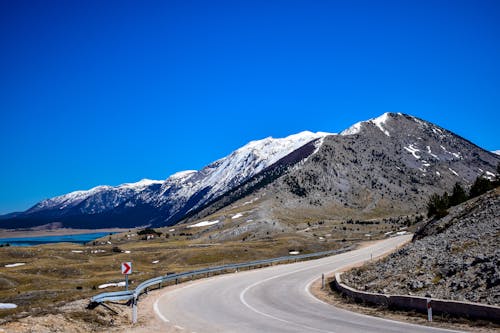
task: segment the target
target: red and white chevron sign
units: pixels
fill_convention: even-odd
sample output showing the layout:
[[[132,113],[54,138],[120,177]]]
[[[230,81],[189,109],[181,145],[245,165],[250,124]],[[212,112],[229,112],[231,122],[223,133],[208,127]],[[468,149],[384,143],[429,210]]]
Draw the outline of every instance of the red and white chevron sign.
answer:
[[[121,270],[122,274],[123,274],[127,275],[132,273],[132,263],[130,262],[123,262],[121,265]]]

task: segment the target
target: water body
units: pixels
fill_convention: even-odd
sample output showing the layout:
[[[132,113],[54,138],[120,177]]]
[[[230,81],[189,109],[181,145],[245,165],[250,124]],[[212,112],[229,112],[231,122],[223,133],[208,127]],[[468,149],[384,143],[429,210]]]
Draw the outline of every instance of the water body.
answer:
[[[80,244],[84,244],[93,240],[115,233],[113,232],[96,232],[98,233],[75,234],[71,235],[47,236],[30,237],[8,238],[4,238],[0,239],[0,244],[10,244],[10,246],[31,246],[43,244],[55,243],[68,242]]]

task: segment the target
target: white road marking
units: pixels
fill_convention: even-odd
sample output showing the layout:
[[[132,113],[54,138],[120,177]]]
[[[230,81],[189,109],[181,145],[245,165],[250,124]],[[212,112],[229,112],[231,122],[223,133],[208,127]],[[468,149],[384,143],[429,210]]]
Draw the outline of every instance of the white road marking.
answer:
[[[406,322],[393,320],[384,318],[367,315],[357,312],[342,309],[321,300],[312,294],[310,290],[311,286],[314,282],[320,280],[316,277],[311,280],[305,285],[304,289],[307,295],[314,300],[325,305],[334,307],[339,310],[344,311],[355,313],[357,315],[368,318],[376,318],[384,320],[392,323],[399,324],[403,324],[415,327],[421,328],[423,326],[421,325]],[[446,331],[456,333],[460,333],[463,331],[458,331],[449,329],[441,328],[435,328],[442,331]],[[325,276],[339,270],[339,269],[325,273]]]
[[[240,293],[239,297],[242,304],[254,312],[263,316],[310,331],[328,333],[335,333],[335,332],[312,327],[299,323],[282,318],[277,317],[259,310],[251,305],[246,301],[245,296],[249,290],[265,282],[303,271],[322,266],[326,264],[334,264],[331,262],[329,263],[324,263],[299,269],[289,272],[274,276],[268,278],[254,283],[248,286]],[[177,289],[167,292],[158,298],[154,305],[154,309],[158,316],[165,322],[170,322],[159,312],[158,303],[161,297],[177,292],[181,290],[207,281],[207,279],[202,279],[197,283],[193,283]],[[310,290],[311,284],[319,278],[315,278],[306,282],[304,290],[308,296],[316,301],[332,307],[332,305],[318,299],[311,294]],[[349,264],[357,258],[367,256],[366,254],[359,253],[344,259],[351,261],[327,273],[328,274]],[[377,319],[406,326],[412,326],[421,328],[423,326],[414,324],[379,318]],[[381,249],[385,246],[381,244],[377,244],[371,250],[376,251]],[[435,330],[449,332],[459,332],[447,329],[435,328]],[[375,317],[356,313],[354,313],[360,316],[373,319]],[[343,310],[336,308],[341,311],[352,313],[351,311]],[[181,326],[176,325],[175,327],[181,329],[185,329]],[[334,258],[342,260],[343,258]],[[396,246],[396,251],[399,246]],[[361,261],[367,261],[367,259]]]
[[[153,306],[154,310],[154,311],[159,318],[163,321],[168,323],[169,321],[160,311],[158,307],[158,302],[160,298],[158,298],[155,302]]]
[[[168,294],[170,294],[183,289],[196,285],[202,282],[207,279],[202,279],[199,281],[194,283],[188,284],[184,286],[171,291],[167,291],[162,294],[162,295],[158,297],[153,306],[154,311],[159,318],[163,321],[167,323],[171,321],[165,317],[160,311],[158,306],[160,299],[164,297]]]
[[[244,295],[252,288],[258,285],[271,280],[292,274],[318,267],[325,264],[320,264],[318,265],[304,268],[290,272],[278,275],[259,281],[248,286],[240,293],[240,301],[247,307],[251,310],[258,314],[265,316],[272,319],[294,325],[303,328],[307,330],[311,330],[319,332],[332,333],[336,333],[333,331],[327,331],[320,329],[301,324],[277,317],[261,311],[255,308],[246,302]]]

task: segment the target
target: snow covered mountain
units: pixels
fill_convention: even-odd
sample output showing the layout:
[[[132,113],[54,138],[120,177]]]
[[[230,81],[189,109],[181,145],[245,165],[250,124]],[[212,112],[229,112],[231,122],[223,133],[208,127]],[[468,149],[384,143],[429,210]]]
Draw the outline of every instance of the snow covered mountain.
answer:
[[[81,191],[76,191],[49,199],[42,201],[25,212],[28,213],[34,213],[49,209],[57,209],[61,210],[73,208],[87,200],[92,201],[92,205],[88,202],[84,205],[82,210],[91,213],[99,213],[111,207],[116,207],[133,197],[144,192],[150,191],[159,185],[163,184],[163,181],[144,179],[135,183],[127,183],[114,187],[105,185],[95,187],[89,190]]]
[[[338,134],[303,132],[281,139],[267,138],[249,143],[198,171],[192,170],[179,172],[164,180],[147,180],[116,186],[99,186],[87,191],[78,191],[42,201],[25,212],[0,216],[0,228],[32,227],[59,221],[64,227],[97,228],[101,227],[169,226],[187,218],[193,220],[206,217],[248,196],[262,201],[251,220],[278,225],[285,215],[288,220],[300,217],[303,212],[311,215],[362,218],[414,213],[422,210],[429,195],[449,189],[458,181],[467,186],[480,174],[493,178],[500,157],[479,147],[445,129],[412,116],[396,113],[385,113],[379,117],[357,123]]]
[[[306,131],[280,139],[274,139],[270,137],[260,140],[251,142],[235,151],[228,156],[214,162],[199,171],[187,171],[175,174],[167,179],[162,186],[159,196],[154,201],[155,207],[169,207],[171,216],[183,215],[194,209],[198,208],[209,201],[214,199],[275,163],[300,147],[314,140],[319,139],[330,134],[321,132],[315,133]],[[170,223],[170,218],[165,221]],[[186,204],[192,200],[192,204]]]
[[[314,133],[306,131],[285,138],[275,139],[270,137],[260,140],[251,142],[235,151],[228,156],[218,160],[198,171],[191,170],[179,172],[162,181],[144,179],[138,182],[113,186],[98,186],[86,191],[77,191],[42,201],[23,213],[16,214],[14,218],[9,214],[1,226],[7,228],[26,227],[54,222],[62,222],[65,227],[104,227],[117,226],[130,227],[140,225],[162,225],[175,223],[188,212],[201,206],[237,186],[249,178],[275,163],[300,147],[310,142],[324,137],[330,133]]]

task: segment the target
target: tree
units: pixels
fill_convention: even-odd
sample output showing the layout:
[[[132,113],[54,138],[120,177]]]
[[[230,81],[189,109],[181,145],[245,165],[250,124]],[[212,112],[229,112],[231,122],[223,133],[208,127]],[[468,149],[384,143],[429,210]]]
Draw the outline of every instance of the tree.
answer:
[[[449,199],[449,203],[450,207],[455,206],[467,200],[467,195],[463,187],[457,182],[454,186],[452,192],[452,194]]]
[[[447,193],[445,192],[442,196],[435,194],[431,195],[427,204],[427,210],[428,208],[427,216],[430,217],[442,218],[448,214],[447,209],[448,207],[449,209],[449,197]]]
[[[469,198],[473,198],[478,196],[494,188],[493,184],[489,179],[485,178],[482,175],[477,177],[469,192]]]

